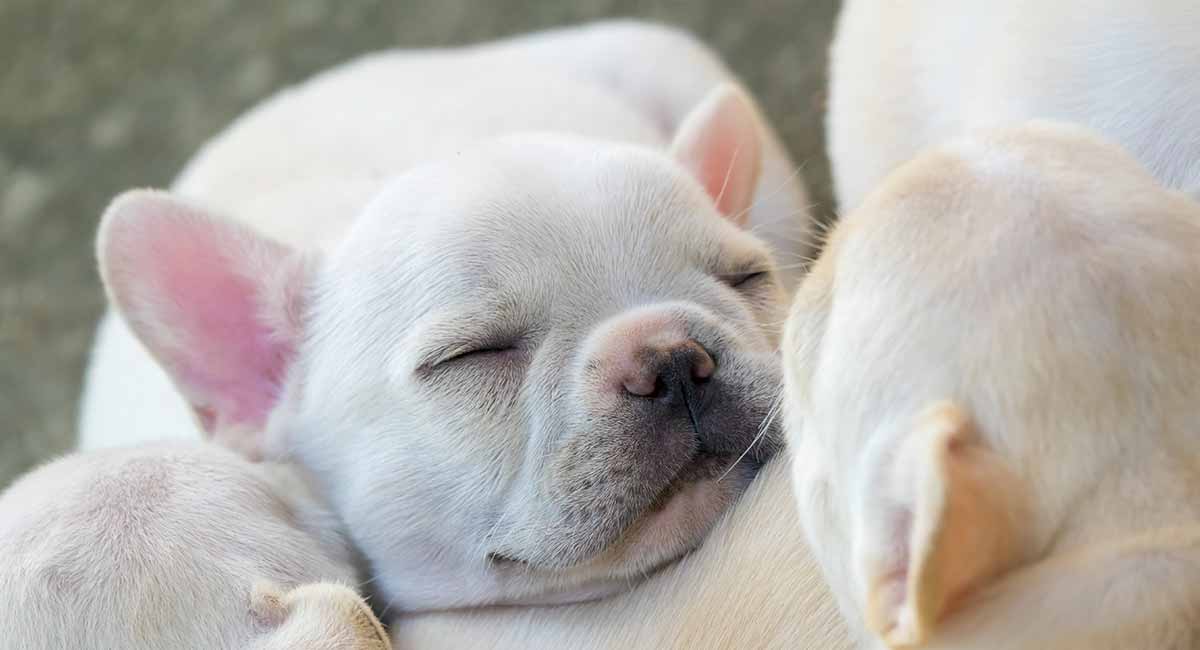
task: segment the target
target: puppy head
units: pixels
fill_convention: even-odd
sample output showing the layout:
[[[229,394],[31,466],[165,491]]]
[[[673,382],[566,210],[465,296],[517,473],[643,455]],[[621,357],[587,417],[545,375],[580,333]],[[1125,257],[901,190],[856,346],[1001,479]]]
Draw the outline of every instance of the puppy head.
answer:
[[[307,607],[286,625],[265,625],[255,614],[264,610],[252,591],[256,579],[288,587],[318,581],[355,584],[349,542],[335,532],[332,512],[305,494],[297,477],[285,466],[252,463],[215,445],[167,444],[68,456],[29,473],[0,496],[0,551],[6,560],[0,568],[0,620],[6,648],[92,647],[143,650],[158,648],[245,648],[301,626],[313,631],[313,640],[328,642],[306,647],[330,647],[351,623],[316,625],[335,616],[331,608]]]
[[[934,642],[947,620],[977,606],[973,600],[1013,568],[1095,541],[1116,539],[1184,519],[1195,521],[1196,472],[1194,432],[1200,405],[1195,390],[1200,354],[1196,281],[1200,267],[1200,210],[1182,197],[1165,190],[1123,151],[1073,127],[1035,124],[1016,129],[983,133],[931,150],[898,170],[837,229],[794,303],[784,340],[786,410],[795,458],[795,486],[805,526],[849,620],[862,622],[864,635],[898,647]]]
[[[253,455],[263,451],[263,428],[273,446],[299,460],[318,478],[378,577],[374,584],[396,608],[422,608],[501,602],[552,602],[594,596],[622,587],[694,546],[779,443],[769,414],[779,388],[774,326],[781,321],[781,292],[766,246],[741,228],[759,169],[759,123],[747,101],[738,92],[720,88],[685,121],[669,154],[574,138],[528,135],[500,140],[406,173],[373,200],[327,259],[307,257],[166,195],[141,193],[123,197],[109,210],[99,239],[101,264],[113,302],[192,403],[205,430]]]

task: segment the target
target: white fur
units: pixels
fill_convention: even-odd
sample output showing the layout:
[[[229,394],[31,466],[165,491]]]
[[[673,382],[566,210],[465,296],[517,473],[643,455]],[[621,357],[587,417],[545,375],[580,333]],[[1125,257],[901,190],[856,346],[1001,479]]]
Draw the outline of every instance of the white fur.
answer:
[[[382,52],[339,67],[275,96],[246,115],[200,150],[174,184],[175,191],[248,223],[273,238],[296,247],[331,247],[352,220],[393,174],[490,136],[529,129],[566,132],[663,147],[673,130],[714,85],[733,78],[723,63],[709,50],[686,33],[626,20],[580,28],[551,31],[463,50],[468,56],[446,56],[456,51]],[[85,387],[80,419],[80,448],[99,448],[159,439],[166,430],[196,438],[188,410],[163,371],[148,360],[142,346],[110,312],[101,322]],[[763,171],[749,223],[775,246],[782,274],[795,282],[801,261],[810,254],[807,194],[777,135],[765,132]]]
[[[1196,63],[1200,58],[1200,5],[1190,0],[1061,0],[1049,3],[1030,0],[921,0],[897,3],[888,0],[848,0],[843,8],[831,52],[828,144],[840,211],[850,213],[889,172],[924,148],[968,129],[1013,124],[1037,118],[1074,122],[1093,128],[1125,147],[1168,187],[1200,196],[1200,77]]]
[[[109,450],[67,456],[23,476],[0,496],[0,648],[18,650],[69,648],[119,648],[132,650],[170,648],[294,648],[296,640],[349,650],[384,647],[352,644],[357,628],[374,619],[351,588],[358,583],[348,542],[336,533],[335,516],[306,490],[303,481],[285,466],[251,463],[214,445],[165,443],[137,449]],[[331,582],[288,593],[292,588],[320,581]]]
[[[456,50],[375,54],[326,73],[264,102],[203,148],[175,183],[173,195],[134,192],[113,203],[100,230],[99,252],[111,298],[170,373],[166,376],[112,313],[102,325],[87,383],[80,429],[84,449],[152,439],[164,431],[197,436],[188,408],[167,384],[174,380],[219,439],[241,439],[251,428],[228,414],[194,378],[196,349],[161,333],[195,334],[178,317],[197,306],[149,280],[171,264],[141,232],[151,222],[208,245],[265,255],[247,265],[205,264],[196,277],[228,273],[252,280],[268,308],[260,319],[283,349],[296,352],[261,440],[246,447],[295,460],[310,471],[376,572],[373,587],[396,609],[575,600],[617,590],[693,546],[749,479],[748,468],[774,446],[770,434],[723,480],[702,477],[641,518],[601,549],[586,548],[601,536],[570,517],[572,507],[608,535],[622,522],[618,499],[596,496],[624,467],[676,466],[694,452],[692,439],[647,446],[637,417],[613,413],[615,398],[589,373],[611,353],[582,343],[628,330],[632,315],[685,325],[690,335],[724,346],[720,374],[743,385],[717,410],[713,444],[746,449],[775,393],[775,344],[785,283],[761,241],[736,226],[743,216],[784,254],[804,255],[805,198],[782,148],[747,97],[727,86],[731,75],[709,51],[682,33],[634,23],[611,23]],[[468,340],[486,347],[489,330],[520,328],[531,340],[543,335],[520,394],[512,387],[513,365],[473,366],[429,374]],[[723,170],[687,159],[708,154],[726,144],[728,185],[703,177]],[[724,275],[767,270],[755,289],[728,287]],[[307,289],[298,308],[276,294],[300,283]],[[490,565],[493,554],[538,568]],[[269,267],[286,269],[265,278],[242,267]],[[293,265],[297,251],[310,252],[316,262]],[[283,249],[254,241],[258,232],[282,244]],[[648,502],[653,495],[630,487],[628,496]],[[762,160],[728,154],[761,151]]]
[[[806,534],[852,629],[872,647],[1073,649],[1194,648],[1200,640],[1200,394],[1200,299],[1200,206],[1181,193],[1167,190],[1125,151],[1078,127],[1038,122],[1021,128],[974,133],[928,151],[900,168],[840,223],[796,298],[785,339],[787,409],[797,497]]]

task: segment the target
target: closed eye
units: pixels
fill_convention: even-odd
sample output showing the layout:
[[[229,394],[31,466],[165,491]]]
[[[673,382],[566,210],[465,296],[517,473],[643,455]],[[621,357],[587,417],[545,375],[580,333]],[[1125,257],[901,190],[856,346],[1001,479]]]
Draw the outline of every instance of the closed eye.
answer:
[[[727,274],[722,276],[722,280],[732,287],[737,288],[746,288],[767,277],[767,271],[752,271],[747,272]]]
[[[514,344],[501,344],[461,349],[457,351],[449,351],[437,361],[431,365],[436,367],[442,365],[476,361],[495,360],[517,353],[520,349]]]

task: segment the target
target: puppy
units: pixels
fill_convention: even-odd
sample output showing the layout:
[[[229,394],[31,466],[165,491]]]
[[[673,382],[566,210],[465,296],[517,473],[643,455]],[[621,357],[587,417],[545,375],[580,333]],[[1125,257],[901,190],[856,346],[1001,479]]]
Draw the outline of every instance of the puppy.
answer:
[[[1165,185],[1200,198],[1200,140],[1192,136],[1200,130],[1200,39],[1200,5],[1189,0],[1060,0],[1055,2],[970,0],[921,0],[903,3],[880,0],[849,0],[844,4],[830,58],[830,90],[827,137],[839,208],[849,214],[889,172],[927,147],[970,128],[1010,125],[1036,118],[1075,122],[1099,131],[1131,152]]]
[[[0,636],[0,648],[18,650],[81,648],[161,649],[336,648],[359,650],[387,648],[388,641],[370,609],[346,585],[357,584],[349,543],[335,532],[334,515],[307,491],[289,468],[272,464],[253,464],[214,445],[165,443],[142,448],[77,454],[52,462],[20,479],[0,496]],[[339,584],[305,584],[322,580]]]
[[[328,72],[255,108],[202,150],[169,193],[137,191],[118,198],[105,214],[98,238],[99,266],[116,313],[102,324],[88,380],[81,427],[84,448],[142,439],[166,430],[208,435],[253,457],[290,458],[308,470],[367,559],[375,588],[390,611],[505,603],[555,603],[598,597],[627,587],[694,547],[777,447],[777,422],[768,416],[779,390],[777,336],[786,289],[769,246],[749,230],[804,222],[803,195],[780,148],[751,102],[709,52],[686,36],[660,28],[620,22],[458,50],[377,54]]]
[[[794,302],[784,343],[788,427],[802,524],[839,604],[865,647],[1082,649],[1137,648],[1185,649],[1200,646],[1200,342],[1200,205],[1165,187],[1130,155],[1079,127],[1035,123],[1023,127],[977,133],[940,146],[903,165],[839,225]]]

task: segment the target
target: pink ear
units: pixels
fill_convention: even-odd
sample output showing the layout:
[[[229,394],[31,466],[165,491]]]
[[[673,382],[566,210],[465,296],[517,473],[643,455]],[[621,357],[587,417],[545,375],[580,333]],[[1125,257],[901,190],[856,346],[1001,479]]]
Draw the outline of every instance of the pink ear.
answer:
[[[284,246],[163,192],[138,190],[120,195],[104,213],[97,244],[101,274],[113,305],[164,368],[193,407],[205,431],[226,437],[235,431],[255,439],[229,441],[254,455],[264,424],[278,400],[284,376],[293,357],[302,326],[299,316],[307,273],[303,257]]]
[[[762,138],[760,118],[751,100],[733,84],[724,84],[714,89],[684,119],[677,131],[671,149],[673,156],[695,176],[712,199],[720,212],[740,225],[744,224],[756,189],[762,162]]]

